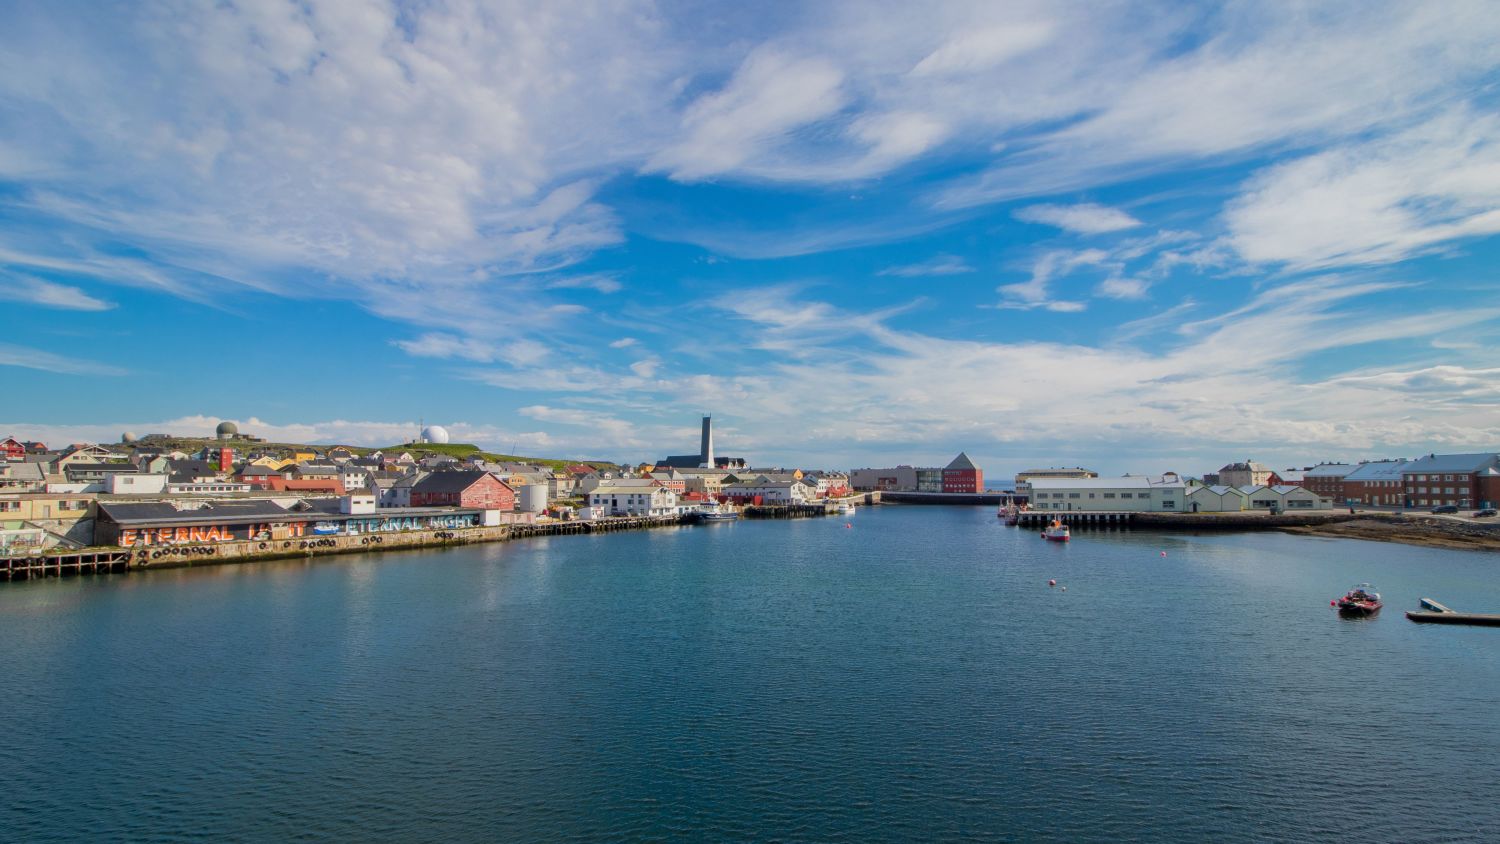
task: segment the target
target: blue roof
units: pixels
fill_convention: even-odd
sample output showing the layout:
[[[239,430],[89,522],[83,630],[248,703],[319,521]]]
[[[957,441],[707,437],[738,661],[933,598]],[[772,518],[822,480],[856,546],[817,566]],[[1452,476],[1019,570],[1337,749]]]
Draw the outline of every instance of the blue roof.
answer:
[[[1321,464],[1308,470],[1304,473],[1304,477],[1342,477],[1355,468],[1352,464]]]
[[[1436,455],[1431,454],[1408,463],[1403,469],[1403,473],[1442,472],[1458,472],[1463,473],[1478,472],[1500,463],[1500,453],[1495,452],[1479,453]]]
[[[1350,481],[1400,480],[1404,469],[1410,465],[1405,461],[1380,461],[1363,464],[1345,476],[1345,480]]]

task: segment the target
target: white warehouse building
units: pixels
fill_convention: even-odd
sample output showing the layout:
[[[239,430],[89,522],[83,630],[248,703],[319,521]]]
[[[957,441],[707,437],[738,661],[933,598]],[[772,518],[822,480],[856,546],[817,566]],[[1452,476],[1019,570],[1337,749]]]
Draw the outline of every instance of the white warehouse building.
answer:
[[[1161,476],[1128,476],[1113,478],[1035,478],[1031,480],[1031,509],[1050,511],[1117,512],[1186,512],[1187,485],[1175,474]]]

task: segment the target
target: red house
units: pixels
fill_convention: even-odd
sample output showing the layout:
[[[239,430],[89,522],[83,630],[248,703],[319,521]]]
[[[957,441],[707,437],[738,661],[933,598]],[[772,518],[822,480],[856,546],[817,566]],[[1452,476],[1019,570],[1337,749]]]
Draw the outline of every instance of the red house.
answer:
[[[976,493],[984,490],[982,470],[977,467],[965,453],[961,452],[950,464],[943,469],[942,488],[943,493]]]
[[[421,480],[411,488],[411,506],[442,506],[511,511],[515,509],[516,495],[510,487],[488,472],[476,470],[434,472]]]
[[[0,441],[0,457],[7,459],[17,460],[22,459],[25,455],[27,450],[24,444],[13,437],[9,437]]]

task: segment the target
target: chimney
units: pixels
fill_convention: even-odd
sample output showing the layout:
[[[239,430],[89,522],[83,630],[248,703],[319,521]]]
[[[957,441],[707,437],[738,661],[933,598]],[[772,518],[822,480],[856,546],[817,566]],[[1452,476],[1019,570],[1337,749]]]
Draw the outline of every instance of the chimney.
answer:
[[[713,444],[711,416],[706,414],[702,420],[702,430],[700,448],[700,454],[701,466],[705,468],[715,468],[715,462]]]

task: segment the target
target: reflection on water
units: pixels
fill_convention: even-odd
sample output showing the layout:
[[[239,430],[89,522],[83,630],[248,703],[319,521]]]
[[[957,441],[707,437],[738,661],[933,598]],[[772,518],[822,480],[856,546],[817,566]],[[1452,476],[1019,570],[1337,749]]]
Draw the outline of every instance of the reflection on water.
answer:
[[[1268,534],[1192,536],[1080,529],[1066,546],[1002,525],[987,508],[863,508],[858,518],[748,523],[10,585],[0,591],[0,682],[10,731],[0,747],[0,775],[26,792],[0,809],[0,837],[28,841],[340,838],[563,841],[677,839],[1181,841],[1341,839],[1335,819],[1358,806],[1361,838],[1379,841],[1498,839],[1500,638],[1494,630],[1411,625],[1400,614],[1425,595],[1473,610],[1500,610],[1494,555]],[[1380,583],[1387,607],[1373,619],[1340,619],[1327,600],[1364,580]]]

